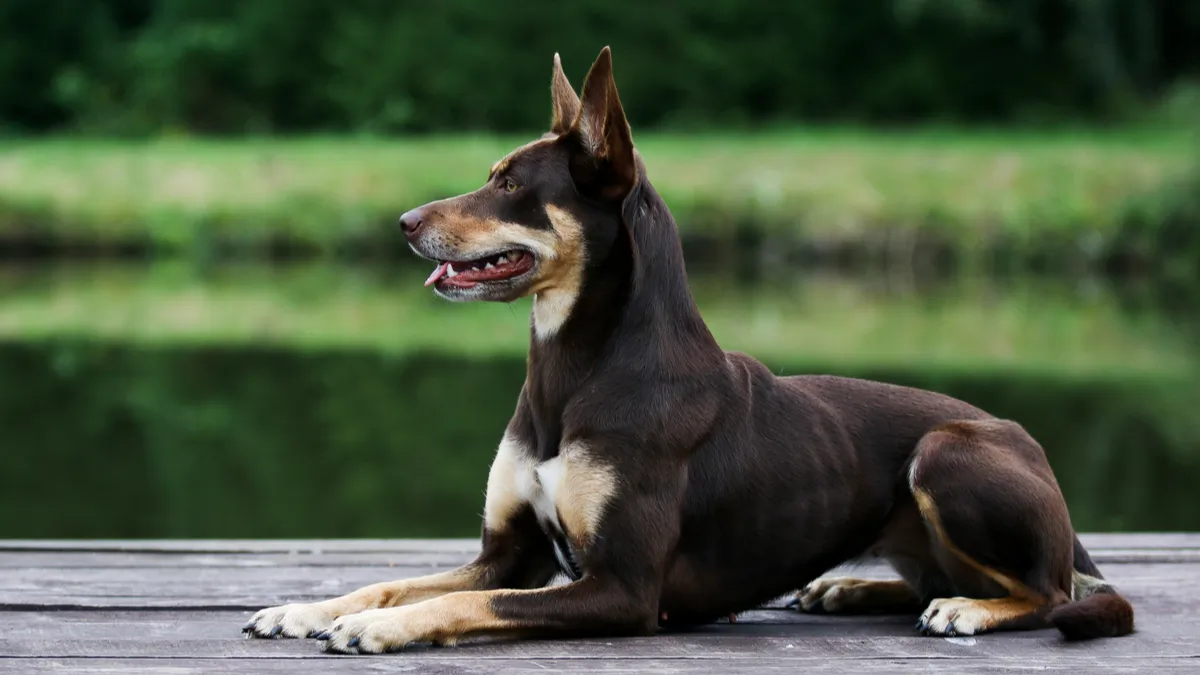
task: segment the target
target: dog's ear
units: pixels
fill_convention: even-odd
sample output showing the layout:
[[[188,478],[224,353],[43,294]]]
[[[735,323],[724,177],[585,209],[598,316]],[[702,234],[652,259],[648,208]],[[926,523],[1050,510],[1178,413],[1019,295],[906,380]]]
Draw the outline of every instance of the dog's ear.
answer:
[[[561,135],[569,131],[578,115],[580,107],[580,99],[571,86],[562,68],[561,61],[559,54],[555,52],[553,62],[553,71],[551,88],[553,111],[551,130],[554,134]]]
[[[572,173],[578,186],[604,199],[617,200],[625,197],[637,182],[637,169],[631,131],[621,104],[613,76],[610,47],[605,46],[589,71],[584,84],[580,107],[572,128],[578,139],[579,146],[572,161]]]

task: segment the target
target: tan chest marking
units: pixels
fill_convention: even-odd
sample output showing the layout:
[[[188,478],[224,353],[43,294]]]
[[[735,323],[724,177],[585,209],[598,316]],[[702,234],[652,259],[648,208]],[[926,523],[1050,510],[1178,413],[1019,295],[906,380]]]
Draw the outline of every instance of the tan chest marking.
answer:
[[[612,469],[592,456],[583,442],[566,443],[556,457],[541,463],[535,462],[524,445],[506,435],[499,448],[489,476],[485,510],[485,521],[489,529],[501,532],[518,509],[527,504],[532,507],[539,520],[570,537],[577,546],[586,546],[597,533],[606,510],[617,491],[616,476]]]
[[[541,274],[533,287],[534,295],[533,318],[535,335],[540,341],[555,335],[569,317],[582,286],[586,252],[583,241],[582,225],[570,213],[553,205],[547,205],[545,211],[553,227],[556,241],[554,258],[543,258]]]
[[[485,498],[485,525],[489,531],[500,532],[507,530],[510,519],[523,505],[525,501],[518,486],[519,477],[528,472],[532,464],[527,447],[506,433],[502,439],[490,469]]]

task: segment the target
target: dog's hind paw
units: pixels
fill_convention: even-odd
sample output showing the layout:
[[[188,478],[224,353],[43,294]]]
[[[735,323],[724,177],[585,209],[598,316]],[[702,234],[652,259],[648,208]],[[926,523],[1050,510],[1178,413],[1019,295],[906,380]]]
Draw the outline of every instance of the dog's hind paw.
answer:
[[[866,589],[873,582],[847,577],[833,577],[816,580],[798,592],[788,606],[807,613],[837,613],[842,612],[862,603],[866,594]]]
[[[944,598],[933,600],[918,620],[916,627],[922,635],[951,637],[974,635],[981,631],[989,616],[986,610],[978,602],[965,598]]]
[[[329,629],[335,618],[332,611],[321,603],[298,603],[263,609],[254,614],[242,628],[242,632],[248,637],[268,638],[285,637],[290,638],[313,637]]]

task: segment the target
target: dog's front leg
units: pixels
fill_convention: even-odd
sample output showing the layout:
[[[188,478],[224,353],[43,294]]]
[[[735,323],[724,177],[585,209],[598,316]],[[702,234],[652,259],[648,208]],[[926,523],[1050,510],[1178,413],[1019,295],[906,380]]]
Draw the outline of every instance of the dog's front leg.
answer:
[[[546,585],[557,569],[552,547],[538,523],[531,506],[520,499],[518,486],[524,472],[525,451],[509,432],[505,434],[491,468],[487,488],[481,550],[475,560],[455,570],[409,579],[372,584],[343,596],[313,603],[297,603],[268,608],[257,612],[243,628],[243,632],[253,637],[306,637],[328,630],[336,618],[372,609],[392,607],[424,601],[444,594],[462,591],[507,588],[523,589]]]
[[[555,509],[577,555],[582,574],[578,581],[550,588],[456,592],[407,606],[371,610],[337,619],[329,632],[317,636],[326,641],[326,650],[341,653],[377,653],[396,650],[415,643],[453,644],[463,637],[540,637],[642,635],[656,631],[662,579],[679,536],[679,509],[684,486],[682,470],[653,461],[650,454],[643,455],[636,471],[617,474],[604,454],[578,443],[563,448],[557,469]]]
[[[617,580],[592,577],[565,585],[531,590],[470,591],[453,593],[413,605],[365,611],[336,619],[331,630],[316,637],[326,640],[326,651],[341,653],[380,653],[398,650],[415,643],[431,643],[443,646],[453,645],[461,638],[473,636],[506,637],[609,635],[651,634],[655,628],[654,605],[632,595]]]
[[[259,610],[243,628],[243,632],[254,637],[310,637],[329,629],[336,618],[378,608],[389,608],[421,602],[449,593],[475,590],[505,588],[523,589],[545,585],[552,578],[556,568],[553,552],[530,509],[526,507],[513,513],[501,530],[484,529],[481,553],[471,562],[454,570],[408,579],[378,583],[363,587],[343,596],[313,603],[295,603]]]

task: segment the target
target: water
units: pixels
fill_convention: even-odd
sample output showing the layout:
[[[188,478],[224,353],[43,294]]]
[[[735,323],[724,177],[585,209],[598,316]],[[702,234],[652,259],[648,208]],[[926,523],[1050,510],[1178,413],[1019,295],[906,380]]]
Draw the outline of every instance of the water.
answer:
[[[0,489],[0,537],[326,537],[472,536],[477,533],[488,464],[522,383],[529,305],[454,305],[438,300],[419,284],[427,269],[386,269],[315,264],[283,266],[73,265],[0,268],[0,453],[5,458]],[[721,344],[759,356],[779,373],[828,372],[870,377],[945,391],[1025,424],[1045,445],[1080,530],[1200,529],[1200,420],[1193,419],[1200,371],[1190,292],[1085,279],[1067,283],[1030,279],[947,279],[920,283],[905,275],[771,275],[748,283],[721,272],[693,269],[692,279],[701,310]]]

